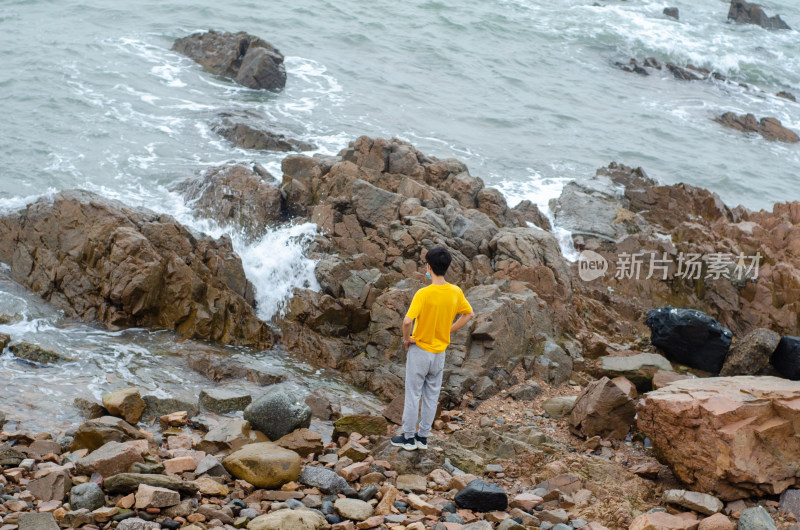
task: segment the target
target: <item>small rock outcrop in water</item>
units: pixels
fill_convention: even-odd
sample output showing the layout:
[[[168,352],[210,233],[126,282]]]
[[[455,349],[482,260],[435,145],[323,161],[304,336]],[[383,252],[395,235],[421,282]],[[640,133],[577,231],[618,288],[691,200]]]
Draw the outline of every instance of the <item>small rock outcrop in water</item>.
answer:
[[[174,186],[174,190],[182,194],[198,215],[214,219],[219,225],[233,228],[242,232],[250,239],[255,239],[264,234],[268,227],[284,222],[282,195],[272,176],[259,164],[240,164],[209,168],[204,175],[185,180]]]
[[[20,342],[9,347],[9,351],[17,358],[32,362],[41,363],[55,363],[63,361],[74,360],[58,353],[27,342]]]
[[[728,19],[740,23],[754,24],[769,29],[779,29],[790,30],[791,28],[783,21],[779,15],[768,17],[761,6],[757,4],[751,4],[744,0],[731,0]]]
[[[143,209],[130,208],[86,191],[65,191],[31,204],[23,211],[0,217],[0,261],[9,264],[11,277],[63,310],[71,317],[104,323],[109,329],[120,329],[132,326],[173,330],[184,336],[242,345],[271,345],[273,337],[265,324],[256,317],[253,305],[254,291],[228,239],[197,238],[171,217]]]
[[[212,122],[211,126],[212,130],[237,146],[245,149],[275,151],[308,151],[316,149],[315,145],[289,137],[281,132],[269,128],[256,117],[241,113],[221,113],[216,121]]]
[[[175,40],[172,50],[192,58],[211,73],[231,78],[237,83],[250,88],[276,90],[284,88],[286,81],[286,75],[283,55],[268,43],[257,37],[241,32],[234,34],[210,30],[205,33],[197,33]]]
[[[719,123],[727,127],[735,129],[744,132],[757,132],[769,140],[776,140],[789,143],[797,143],[800,139],[797,134],[783,126],[780,121],[774,118],[762,118],[759,123],[753,114],[749,114],[738,116],[732,112],[728,112],[714,119]]]
[[[676,475],[694,490],[713,493],[725,501],[757,495],[779,494],[787,488],[800,484],[800,471],[794,463],[800,458],[800,406],[800,383],[773,377],[740,376],[727,378],[692,379],[675,382],[661,389],[646,394],[638,409],[638,426],[651,441],[660,460],[668,463]]]
[[[677,20],[679,19],[679,9],[676,7],[668,7],[664,8],[663,13],[665,16],[673,18]]]
[[[661,307],[648,312],[646,322],[652,331],[651,340],[652,344],[662,349],[670,360],[715,374],[719,373],[727,356],[732,339],[731,331],[723,327],[716,320],[697,310],[668,307]]]
[[[779,97],[795,102],[797,101],[795,96],[790,92],[786,91],[782,91],[775,94]]]

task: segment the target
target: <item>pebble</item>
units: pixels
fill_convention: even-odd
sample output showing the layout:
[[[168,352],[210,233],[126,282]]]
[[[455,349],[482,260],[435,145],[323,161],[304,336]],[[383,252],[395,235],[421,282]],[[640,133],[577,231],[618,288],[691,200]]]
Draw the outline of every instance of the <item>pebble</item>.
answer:
[[[400,501],[395,501],[393,504],[395,508],[397,508],[399,512],[404,513],[408,510],[408,504],[404,502]]]
[[[253,519],[259,516],[259,512],[257,510],[249,508],[245,508],[240,511],[239,514],[240,517],[245,517],[248,519]]]
[[[341,522],[341,518],[333,514],[330,514],[325,517],[327,522],[332,525]]]
[[[371,485],[362,490],[358,495],[358,498],[363,501],[368,501],[372,499],[377,493],[379,491],[377,486]]]
[[[294,510],[297,509],[306,508],[305,504],[300,501],[296,499],[287,499],[286,503],[288,507]]]

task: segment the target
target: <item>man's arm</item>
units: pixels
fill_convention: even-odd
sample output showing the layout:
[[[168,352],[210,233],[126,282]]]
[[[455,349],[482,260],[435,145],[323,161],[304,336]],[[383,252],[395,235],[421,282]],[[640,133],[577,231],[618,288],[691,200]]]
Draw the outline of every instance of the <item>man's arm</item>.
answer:
[[[403,331],[403,341],[406,351],[414,341],[410,336],[412,331],[413,325],[413,319],[406,316],[403,321],[402,329]]]
[[[451,327],[450,334],[458,330],[468,323],[468,322],[474,318],[474,312],[469,312],[471,313],[462,314]]]

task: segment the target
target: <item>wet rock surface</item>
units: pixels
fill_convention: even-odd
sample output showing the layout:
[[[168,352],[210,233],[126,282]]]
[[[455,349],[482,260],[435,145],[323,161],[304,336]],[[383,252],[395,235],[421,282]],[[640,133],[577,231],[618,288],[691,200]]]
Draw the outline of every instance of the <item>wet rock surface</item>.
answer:
[[[280,90],[286,85],[286,74],[283,55],[275,48],[264,40],[244,32],[232,33],[211,31],[193,34],[176,40],[171,49],[190,58],[201,64],[208,72],[233,79],[237,83],[249,88],[258,89]]]
[[[754,24],[769,29],[775,29],[790,30],[791,28],[783,21],[779,15],[771,17],[767,16],[761,5],[748,2],[744,0],[731,0],[730,6],[728,14],[728,19],[738,23]]]

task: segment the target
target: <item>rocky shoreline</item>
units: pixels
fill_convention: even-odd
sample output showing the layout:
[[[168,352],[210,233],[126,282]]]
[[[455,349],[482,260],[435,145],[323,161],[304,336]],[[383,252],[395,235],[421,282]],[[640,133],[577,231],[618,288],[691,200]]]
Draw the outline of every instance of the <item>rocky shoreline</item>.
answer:
[[[66,190],[0,217],[0,259],[6,275],[72,317],[116,330],[134,327],[170,331],[183,339],[238,346],[253,351],[275,348],[375,394],[386,404],[382,414],[340,414],[339,406],[318,395],[299,395],[279,378],[212,355],[191,355],[186,364],[212,381],[193,403],[142,395],[136,387],[105,394],[101,403],[76,401],[88,420],[64,433],[27,433],[24,423],[0,432],[0,530],[115,529],[369,529],[659,529],[794,528],[800,515],[800,318],[800,201],[779,203],[769,212],[727,207],[714,192],[685,184],[660,185],[640,169],[612,163],[592,176],[571,181],[550,205],[555,226],[569,230],[582,259],[565,260],[549,219],[529,200],[511,208],[498,190],[488,187],[459,160],[430,157],[402,140],[361,136],[335,156],[290,154],[283,159],[279,183],[259,164],[228,164],[173,185],[196,214],[257,240],[278,226],[312,222],[319,230],[308,251],[320,289],[296,289],[283,312],[267,323],[258,318],[254,290],[229,239],[195,234],[168,215],[126,205],[84,190]],[[446,246],[455,258],[446,279],[461,286],[477,315],[448,348],[442,395],[429,450],[406,452],[386,443],[402,412],[404,363],[400,322],[414,292],[427,283],[420,261],[432,245]],[[212,72],[254,89],[281,90],[287,81],[281,53],[256,36],[210,32],[177,40],[174,47]],[[218,116],[217,133],[246,148],[294,151],[310,147],[259,128],[248,116]],[[0,333],[1,349],[32,365],[70,362],[70,351],[51,351]],[[724,121],[772,137],[797,141],[777,122],[730,115]],[[231,393],[213,383],[230,378],[248,379],[265,387],[259,395]],[[690,69],[666,65],[676,78],[693,79]]]
[[[27,513],[60,527],[147,527],[149,520],[164,527],[332,528],[698,528],[751,528],[746,521],[765,517],[786,529],[796,522],[793,501],[800,474],[789,465],[800,449],[782,440],[793,434],[800,384],[764,374],[796,377],[797,342],[797,246],[800,203],[777,204],[771,213],[728,208],[713,193],[687,185],[659,186],[641,170],[613,164],[591,177],[570,183],[552,206],[556,223],[571,230],[577,248],[594,252],[609,262],[608,274],[589,280],[581,277],[580,264],[566,261],[542,214],[528,202],[513,208],[458,161],[429,158],[402,141],[360,138],[336,157],[286,156],[280,188],[263,171],[246,166],[218,167],[179,187],[201,215],[238,223],[255,238],[275,224],[312,220],[320,232],[310,251],[322,291],[296,290],[284,318],[243,327],[236,314],[253,314],[252,291],[226,241],[195,237],[169,217],[127,207],[84,192],[64,192],[0,219],[0,237],[18,250],[3,256],[13,277],[84,320],[100,320],[113,329],[130,322],[232,344],[280,344],[299,358],[340,371],[345,379],[371,390],[388,402],[383,416],[336,417],[335,406],[318,397],[293,396],[275,379],[265,380],[264,396],[226,396],[210,388],[197,404],[172,403],[161,410],[160,427],[139,428],[145,402],[134,388],[82,407],[99,417],[62,436],[3,431],[3,528],[28,530]],[[430,450],[411,454],[387,445],[386,437],[401,412],[403,363],[398,322],[413,291],[424,284],[418,258],[428,244],[446,244],[456,257],[448,280],[461,284],[479,316],[449,350],[441,411]],[[664,273],[674,273],[678,254],[761,253],[758,276],[707,278],[708,262],[698,278],[625,277],[619,255],[644,250],[670,262]],[[261,377],[210,358],[191,360],[207,377]],[[191,285],[197,275],[217,282],[182,299],[155,296],[162,284]],[[313,417],[335,423],[330,444],[308,428]],[[88,488],[102,504],[84,512],[71,505]],[[506,499],[489,509],[469,505],[471,486],[477,499]],[[314,475],[341,483],[342,491],[323,489]],[[27,353],[31,362],[65,362],[44,354]],[[670,304],[701,309],[693,312],[652,308]],[[80,289],[59,277],[85,277]],[[96,289],[124,296],[88,297]],[[243,419],[214,415],[244,410]],[[235,300],[235,314],[218,301]],[[214,457],[216,472],[200,464]],[[713,438],[715,451],[700,450]]]

